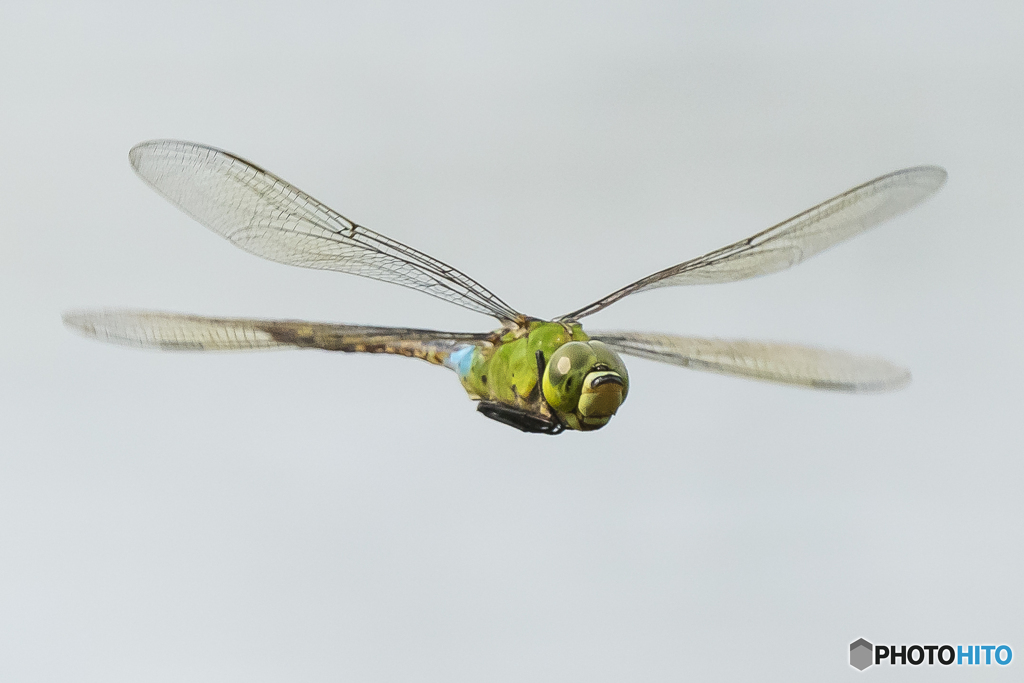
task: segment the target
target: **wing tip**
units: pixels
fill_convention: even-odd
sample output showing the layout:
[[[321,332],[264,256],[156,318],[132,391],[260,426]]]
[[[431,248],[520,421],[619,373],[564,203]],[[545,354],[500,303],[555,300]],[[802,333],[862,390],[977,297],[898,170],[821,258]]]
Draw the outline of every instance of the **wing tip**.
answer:
[[[71,330],[84,336],[91,337],[97,336],[95,322],[95,313],[87,311],[66,311],[61,314],[61,318],[64,325]]]
[[[141,142],[135,145],[130,149],[128,154],[129,162],[133,170],[142,178],[148,182],[149,180],[142,167],[152,151],[156,148],[165,147],[168,143],[177,142],[177,141],[161,139],[155,139]]]
[[[84,337],[110,343],[133,346],[132,340],[124,334],[124,322],[134,316],[138,316],[139,312],[130,310],[110,309],[95,309],[93,310],[73,310],[62,313],[62,321],[68,329]]]
[[[119,334],[118,324],[125,316],[134,314],[135,312],[115,309],[96,309],[92,310],[73,310],[63,312],[61,316],[63,324],[71,331],[84,337],[111,343],[128,344],[127,340]]]
[[[137,143],[129,151],[128,155],[131,165],[136,168],[144,154],[154,147],[164,146],[168,143],[176,143],[181,141],[165,139],[152,139]]]
[[[868,377],[853,380],[850,384],[829,387],[824,385],[816,388],[828,388],[851,393],[862,393],[869,394],[890,393],[902,390],[912,383],[912,374],[909,369],[894,364],[884,359],[873,357],[860,359],[875,366],[869,370],[865,368]]]
[[[133,169],[141,176],[145,177],[142,166],[151,153],[173,149],[182,150],[194,150],[199,149],[219,153],[227,153],[218,148],[190,141],[165,138],[160,138],[139,142],[130,149],[128,155],[129,161]]]
[[[153,139],[140,142],[132,147],[129,151],[128,155],[129,161],[134,170],[138,173],[140,166],[143,162],[146,156],[155,148],[165,147],[170,143],[180,143],[180,141],[165,139]]]
[[[926,190],[929,194],[938,190],[945,184],[948,178],[948,173],[943,167],[936,165],[922,165],[904,169],[895,173],[902,175],[912,175],[920,186]]]
[[[893,366],[894,374],[888,380],[882,391],[889,392],[894,392],[907,388],[912,382],[912,374],[909,369],[898,366]]]

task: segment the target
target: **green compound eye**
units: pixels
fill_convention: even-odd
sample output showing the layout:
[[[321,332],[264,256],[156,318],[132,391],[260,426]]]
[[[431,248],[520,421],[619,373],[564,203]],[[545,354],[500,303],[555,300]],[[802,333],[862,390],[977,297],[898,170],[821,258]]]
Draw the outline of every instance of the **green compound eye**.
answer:
[[[609,370],[617,373],[623,382],[622,399],[624,401],[628,393],[629,383],[628,373],[624,363],[618,354],[601,341],[596,340],[592,340],[588,343],[597,356],[597,364],[605,366]]]
[[[545,398],[555,410],[568,413],[575,411],[579,401],[585,377],[589,371],[598,361],[598,354],[586,342],[569,342],[558,348],[552,355],[545,370],[542,386]]]

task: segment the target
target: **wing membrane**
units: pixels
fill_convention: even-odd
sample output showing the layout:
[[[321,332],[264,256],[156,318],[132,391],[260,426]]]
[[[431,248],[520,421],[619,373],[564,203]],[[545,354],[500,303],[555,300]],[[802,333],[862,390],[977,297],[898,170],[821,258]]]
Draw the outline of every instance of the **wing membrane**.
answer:
[[[159,140],[138,144],[129,154],[130,162],[140,177],[180,209],[240,248],[267,259],[291,265],[344,272],[409,287],[478,312],[492,315],[505,322],[523,317],[472,278],[438,260],[351,221],[276,176],[232,154],[210,147],[181,141]]]
[[[311,348],[335,351],[396,354],[421,358],[440,365],[450,352],[463,345],[489,343],[489,333],[456,333],[418,329],[360,326],[299,321],[283,321],[229,318],[213,318],[152,311],[106,310],[67,313],[63,317],[65,325],[84,335],[107,342],[140,348],[193,351],[259,350],[286,347]]]
[[[852,189],[751,237],[653,274],[621,289],[587,306],[562,317],[561,321],[576,320],[594,313],[631,294],[664,286],[720,283],[740,280],[784,270],[832,246],[849,239],[910,208],[940,188],[948,176],[941,167],[921,166],[893,172]]]
[[[698,370],[820,389],[850,392],[874,392],[895,390],[907,385],[911,377],[909,371],[881,358],[857,355],[841,351],[794,345],[751,341],[685,337],[673,335],[626,332],[600,332],[590,335],[621,353]]]

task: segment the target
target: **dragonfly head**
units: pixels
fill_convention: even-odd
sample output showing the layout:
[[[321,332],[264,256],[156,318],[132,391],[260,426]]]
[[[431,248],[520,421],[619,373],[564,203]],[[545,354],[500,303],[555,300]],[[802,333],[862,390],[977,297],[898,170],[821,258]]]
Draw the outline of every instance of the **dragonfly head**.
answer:
[[[599,341],[592,340],[587,342],[577,341],[569,342],[561,346],[551,355],[544,372],[542,386],[545,399],[570,428],[587,431],[597,429],[605,425],[616,412],[625,399],[628,392],[628,374],[622,360],[611,348]]]

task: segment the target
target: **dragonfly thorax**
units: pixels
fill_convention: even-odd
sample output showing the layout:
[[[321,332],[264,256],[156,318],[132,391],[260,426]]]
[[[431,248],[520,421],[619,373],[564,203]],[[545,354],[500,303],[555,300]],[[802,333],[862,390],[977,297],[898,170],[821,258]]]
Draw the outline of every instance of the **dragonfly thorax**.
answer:
[[[578,324],[530,320],[527,324],[496,336],[492,345],[469,347],[452,354],[446,364],[456,371],[470,396],[488,404],[489,416],[495,411],[503,413],[506,423],[516,422],[516,412],[524,414],[528,422],[537,417],[573,430],[594,430],[606,424],[624,400],[628,389],[628,376],[621,358],[604,343],[590,339]]]

